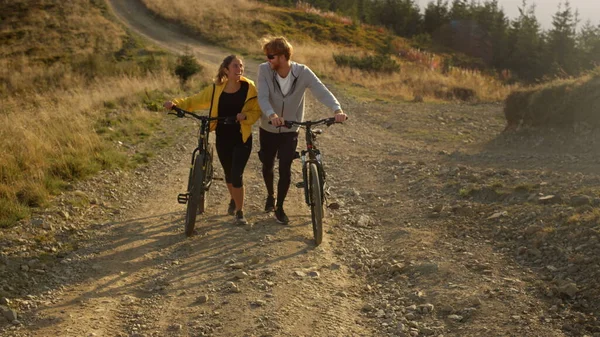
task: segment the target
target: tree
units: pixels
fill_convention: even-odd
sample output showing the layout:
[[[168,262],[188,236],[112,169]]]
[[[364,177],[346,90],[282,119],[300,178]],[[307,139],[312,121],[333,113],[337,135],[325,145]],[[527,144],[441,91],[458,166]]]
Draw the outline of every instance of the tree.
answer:
[[[374,23],[383,25],[389,28],[397,34],[406,37],[412,37],[420,32],[421,22],[422,21],[419,6],[412,0],[384,0],[373,2],[373,9],[374,13],[373,17]]]
[[[558,9],[553,17],[552,28],[548,33],[548,55],[553,66],[555,72],[562,72],[571,75],[576,75],[579,71],[579,66],[577,61],[576,38],[576,29],[578,22],[578,13],[573,11],[568,0],[563,4],[559,3]]]
[[[509,21],[505,13],[499,5],[498,0],[494,0],[490,1],[486,1],[483,5],[479,4],[471,4],[471,13],[473,19],[481,29],[485,30],[488,34],[487,38],[491,47],[491,56],[487,61],[497,68],[502,69],[506,67],[505,63],[507,56],[507,46]]]
[[[580,64],[585,69],[590,69],[600,65],[600,25],[595,26],[588,20],[581,29],[577,37],[577,49],[580,54]]]
[[[450,16],[451,20],[465,20],[470,18],[470,14],[469,5],[467,1],[468,0],[453,0],[450,10]]]
[[[436,2],[430,1],[424,11],[423,26],[425,32],[431,34],[439,30],[442,26],[447,25],[450,21],[450,15],[447,0],[437,0]]]
[[[370,4],[370,0],[357,0],[357,3],[356,7],[357,11],[356,16],[360,22],[369,23],[371,22],[372,10]]]
[[[541,28],[540,24],[535,16],[535,5],[527,6],[526,0],[523,0],[522,5],[519,9],[520,16],[513,20],[509,31],[508,42],[508,56],[506,64],[515,74],[523,80],[531,82],[542,78],[546,73],[547,68],[542,61],[545,44],[541,32]]]

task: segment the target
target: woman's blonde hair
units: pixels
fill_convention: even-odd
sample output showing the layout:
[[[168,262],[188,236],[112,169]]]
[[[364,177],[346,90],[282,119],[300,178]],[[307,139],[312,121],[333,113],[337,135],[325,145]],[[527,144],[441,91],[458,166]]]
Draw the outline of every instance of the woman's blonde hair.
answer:
[[[235,59],[242,61],[242,59],[236,55],[232,54],[224,58],[220,66],[219,67],[218,72],[215,78],[215,83],[219,85],[223,84],[227,78],[225,71],[226,68],[227,70],[232,61],[237,60]]]

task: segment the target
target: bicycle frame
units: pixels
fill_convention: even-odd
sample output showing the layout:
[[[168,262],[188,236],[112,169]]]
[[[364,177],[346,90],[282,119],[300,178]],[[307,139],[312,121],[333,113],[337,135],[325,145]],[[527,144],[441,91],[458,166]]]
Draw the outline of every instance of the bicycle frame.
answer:
[[[291,121],[285,121],[284,125],[289,128],[295,125],[305,128],[305,132],[306,150],[301,151],[303,183],[306,204],[311,208],[311,221],[316,245],[321,244],[323,237],[323,206],[326,202],[326,197],[324,192],[325,180],[325,172],[322,162],[321,154],[315,143],[317,135],[323,132],[320,130],[313,130],[312,127],[323,124],[329,126],[335,123],[336,117],[321,119],[323,120],[301,122]]]
[[[191,183],[193,166],[195,162],[196,156],[207,151],[208,149],[209,133],[210,135],[209,128],[209,121],[205,119],[202,119],[198,137],[198,145],[193,151],[190,164],[190,172],[188,184],[188,192],[192,184]],[[205,166],[205,163],[202,163],[202,166]],[[205,186],[206,189],[209,186]]]
[[[194,164],[197,156],[208,151],[209,147],[210,123],[212,121],[218,121],[226,124],[234,120],[230,117],[219,117],[201,116],[195,113],[184,110],[173,105],[172,110],[176,111],[176,116],[182,118],[187,115],[199,120],[201,124],[199,129],[198,142],[197,147],[193,150],[190,165],[190,170],[187,189],[189,193],[192,184]],[[178,197],[178,202],[183,204],[187,202],[187,194],[180,194]],[[208,177],[206,185],[203,189],[208,190],[212,182],[212,169]],[[206,169],[206,160],[208,160],[208,156],[204,156],[205,160],[201,165]]]
[[[312,202],[310,197],[308,179],[308,168],[311,163],[315,163],[318,170],[320,186],[320,190],[323,202],[325,202],[324,186],[326,177],[321,158],[321,154],[315,143],[316,137],[321,131],[312,129],[313,126],[324,124],[324,125],[329,126],[335,123],[335,119],[334,117],[313,121],[298,122],[294,121],[285,121],[285,127],[291,127],[294,125],[302,126],[305,130],[306,150],[301,150],[302,166],[302,170],[304,185],[305,203],[310,206]],[[306,156],[308,153],[308,159]]]

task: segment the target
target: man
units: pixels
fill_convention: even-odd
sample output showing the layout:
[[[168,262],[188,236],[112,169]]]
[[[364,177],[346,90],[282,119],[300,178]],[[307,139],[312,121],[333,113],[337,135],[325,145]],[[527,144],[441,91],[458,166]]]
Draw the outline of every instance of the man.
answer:
[[[347,118],[338,101],[313,72],[305,65],[291,61],[293,49],[290,43],[284,37],[277,37],[264,44],[263,50],[267,57],[267,61],[259,66],[257,87],[259,104],[262,111],[261,123],[259,132],[260,149],[259,156],[262,163],[262,171],[267,191],[267,197],[265,207],[266,212],[275,211],[276,220],[282,224],[287,224],[289,220],[283,208],[284,203],[291,181],[291,166],[295,156],[298,139],[298,127],[288,129],[283,127],[285,120],[303,122],[305,102],[304,98],[306,89],[310,89],[313,95],[323,104],[329,108],[335,115],[336,122],[343,122]],[[276,204],[274,193],[274,163],[277,156],[279,157],[279,177]]]

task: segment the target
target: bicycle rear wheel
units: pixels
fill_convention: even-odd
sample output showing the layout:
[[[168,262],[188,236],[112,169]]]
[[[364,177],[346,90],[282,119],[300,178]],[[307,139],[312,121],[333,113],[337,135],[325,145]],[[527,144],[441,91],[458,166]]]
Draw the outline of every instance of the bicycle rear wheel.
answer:
[[[311,163],[309,166],[308,182],[309,190],[311,213],[311,217],[315,242],[317,246],[321,244],[323,236],[323,228],[322,224],[323,216],[323,203],[321,187],[319,179],[318,168],[315,163]]]
[[[187,237],[192,236],[195,228],[196,217],[200,212],[200,208],[204,203],[204,194],[205,190],[204,186],[205,172],[203,165],[205,160],[205,154],[199,154],[195,159],[190,187],[188,192],[189,194],[187,204],[185,223],[185,233]],[[202,206],[202,211],[204,210],[204,206]]]

